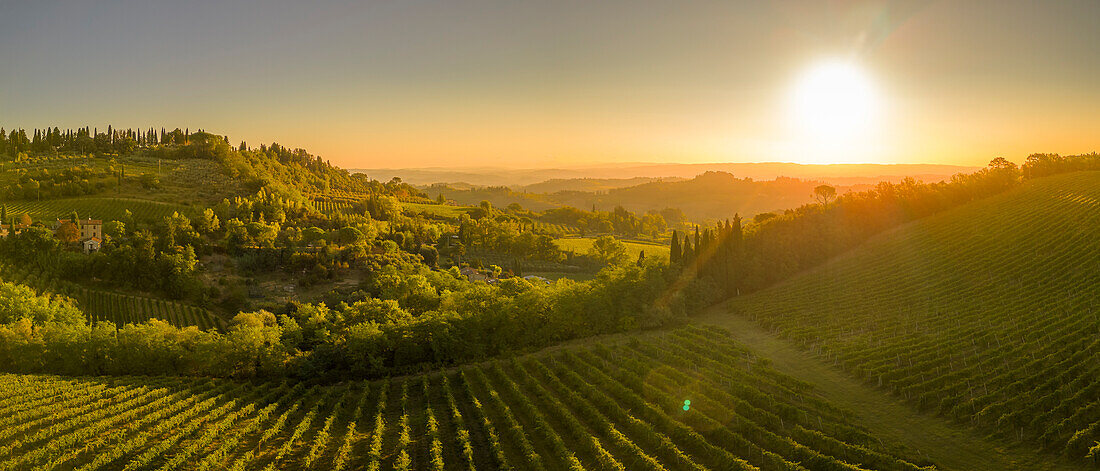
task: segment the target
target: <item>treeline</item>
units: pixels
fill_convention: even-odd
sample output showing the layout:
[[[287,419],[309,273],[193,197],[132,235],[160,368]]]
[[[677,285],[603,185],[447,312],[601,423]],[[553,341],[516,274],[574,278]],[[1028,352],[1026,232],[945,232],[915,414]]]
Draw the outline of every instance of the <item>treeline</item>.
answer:
[[[455,239],[443,238],[440,249],[446,254],[452,257],[461,257],[467,248],[506,254],[524,260],[536,260],[559,262],[564,259],[564,255],[553,242],[552,236],[534,232],[534,218],[538,216],[514,204],[502,211],[494,208],[490,202],[485,200],[475,210],[460,216]]]
[[[630,211],[621,206],[617,206],[611,211],[585,210],[568,206],[546,210],[537,218],[541,222],[577,227],[582,236],[590,234],[611,234],[631,238],[642,236],[658,239],[670,226],[679,224],[685,220],[683,213],[677,209],[669,208],[659,211],[654,210],[641,214]]]
[[[253,192],[266,188],[297,200],[302,201],[314,196],[384,194],[396,196],[423,196],[419,190],[398,180],[383,182],[372,180],[364,174],[354,174],[333,165],[319,156],[315,156],[300,148],[293,149],[274,143],[251,147],[244,141],[235,147],[229,144],[228,138],[203,132],[192,134],[185,134],[182,143],[151,147],[143,152],[150,157],[172,160],[177,159],[207,159],[219,162],[229,176],[243,182],[248,191]]]
[[[61,155],[124,156],[137,153],[155,159],[205,159],[219,162],[228,175],[241,181],[251,193],[265,187],[274,188],[278,187],[307,196],[352,195],[384,192],[399,197],[424,197],[422,192],[397,180],[385,183],[372,180],[365,175],[353,174],[299,148],[292,149],[273,142],[253,147],[242,141],[238,146],[231,145],[228,137],[216,135],[200,130],[193,133],[188,129],[117,129],[109,125],[106,131],[90,127],[62,130],[57,127],[40,129],[33,129],[31,133],[21,128],[10,131],[0,130],[0,160],[14,160]]]
[[[582,283],[562,281],[549,286],[512,277],[495,286],[466,283],[456,272],[434,272],[459,289],[416,299],[415,289],[405,291],[414,298],[400,300],[369,298],[331,309],[322,304],[294,305],[280,314],[264,311],[237,314],[225,333],[175,327],[158,320],[118,327],[109,323],[90,324],[66,301],[34,295],[26,288],[0,283],[0,363],[5,371],[74,374],[180,374],[230,377],[285,376],[338,380],[350,377],[372,377],[479,360],[510,351],[540,347],[568,339],[611,332],[669,325],[683,318],[683,308],[667,302],[665,271],[655,266],[626,265],[603,271],[597,279]],[[411,311],[417,303],[434,308],[415,316]],[[390,271],[390,275],[413,283],[417,281]]]
[[[21,156],[28,157],[65,153],[126,155],[140,148],[189,144],[192,136],[189,130],[181,130],[177,128],[171,131],[161,128],[158,133],[156,128],[138,129],[116,129],[110,126],[102,132],[97,128],[82,127],[75,130],[71,129],[61,130],[57,127],[32,130],[30,134],[21,128],[7,132],[0,127],[0,156],[6,156],[10,159],[17,159]]]
[[[889,228],[1016,187],[1024,180],[1059,173],[1100,168],[1100,153],[1071,156],[1032,154],[1020,168],[1002,158],[995,158],[987,168],[972,174],[956,174],[950,182],[922,183],[909,179],[896,184],[884,182],[869,191],[845,193],[835,200],[806,205],[782,214],[765,213],[758,216],[746,226],[739,217],[693,234],[674,234],[671,244],[670,263],[684,272],[685,288],[709,299],[716,300],[766,287],[810,267],[815,266]]]

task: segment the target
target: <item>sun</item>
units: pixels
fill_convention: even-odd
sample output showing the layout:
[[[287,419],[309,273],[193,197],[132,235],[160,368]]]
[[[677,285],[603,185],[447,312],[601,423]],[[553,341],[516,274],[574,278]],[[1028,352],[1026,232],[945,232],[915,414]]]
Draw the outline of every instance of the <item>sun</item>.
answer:
[[[858,143],[853,141],[870,138],[874,130],[880,107],[880,102],[876,88],[869,76],[856,62],[847,60],[827,60],[815,64],[805,71],[795,82],[791,90],[788,113],[792,126],[801,140],[823,144]]]

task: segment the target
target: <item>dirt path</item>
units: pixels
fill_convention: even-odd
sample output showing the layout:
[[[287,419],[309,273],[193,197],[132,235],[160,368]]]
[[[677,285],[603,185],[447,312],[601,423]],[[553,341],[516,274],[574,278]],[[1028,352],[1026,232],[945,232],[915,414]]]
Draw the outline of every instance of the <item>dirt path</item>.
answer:
[[[708,309],[695,318],[697,322],[717,325],[728,329],[736,339],[750,347],[759,355],[771,359],[776,370],[812,384],[821,395],[834,404],[852,412],[854,421],[866,427],[876,436],[905,445],[916,453],[928,457],[942,469],[951,471],[1062,470],[1084,470],[1085,462],[1078,465],[1062,458],[1037,453],[1020,447],[1008,447],[997,441],[985,438],[976,431],[929,414],[923,414],[884,392],[863,384],[841,371],[799,350],[792,344],[768,332],[748,319],[728,313],[723,304]]]

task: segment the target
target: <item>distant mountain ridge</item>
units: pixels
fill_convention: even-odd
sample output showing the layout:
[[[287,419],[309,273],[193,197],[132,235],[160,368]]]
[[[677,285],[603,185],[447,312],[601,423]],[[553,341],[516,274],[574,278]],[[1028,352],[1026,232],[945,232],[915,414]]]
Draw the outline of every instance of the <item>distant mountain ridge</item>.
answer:
[[[464,205],[476,205],[485,199],[500,208],[516,202],[525,208],[540,211],[554,207],[567,206],[595,210],[610,211],[619,206],[631,211],[642,213],[672,208],[680,209],[686,217],[694,221],[731,218],[735,215],[750,216],[763,212],[779,211],[800,206],[814,201],[813,188],[822,184],[821,180],[781,177],[771,180],[739,178],[727,172],[709,171],[690,179],[677,178],[653,179],[642,178],[615,180],[621,182],[648,181],[634,185],[599,189],[599,185],[606,180],[581,179],[547,182],[546,189],[562,188],[564,182],[573,182],[583,187],[589,187],[591,191],[563,190],[543,193],[526,190],[540,185],[525,186],[523,192],[502,186],[486,187],[461,187],[444,184],[434,184],[423,188],[430,198],[436,198],[440,195]],[[866,183],[853,185],[834,185],[838,193],[866,190],[874,185]]]
[[[673,163],[653,164],[648,163],[614,164],[581,167],[536,169],[515,169],[500,167],[452,167],[349,169],[352,173],[364,173],[372,178],[384,181],[397,177],[410,184],[425,185],[436,183],[465,184],[472,186],[508,186],[516,188],[553,180],[586,179],[676,178],[691,178],[709,171],[728,172],[738,177],[769,180],[782,177],[816,180],[838,185],[872,184],[881,181],[898,181],[909,176],[924,181],[937,181],[946,179],[955,174],[973,172],[979,167],[931,164],[805,164],[774,162],[755,163],[718,163],[684,164]]]

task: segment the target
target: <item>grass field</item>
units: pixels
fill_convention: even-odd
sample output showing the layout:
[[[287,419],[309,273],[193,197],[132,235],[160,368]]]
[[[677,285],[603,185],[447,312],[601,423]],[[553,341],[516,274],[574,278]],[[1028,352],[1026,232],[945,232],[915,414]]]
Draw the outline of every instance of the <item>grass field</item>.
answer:
[[[403,211],[414,214],[425,214],[423,215],[452,219],[456,219],[468,211],[471,207],[454,206],[434,204],[417,203],[407,202],[402,202],[401,205]]]
[[[920,469],[904,449],[882,442],[847,420],[849,414],[821,400],[808,385],[777,372],[735,342],[722,329],[691,327],[664,334],[611,343],[593,343],[423,375],[327,386],[163,377],[76,378],[0,375],[0,468],[129,469],[489,469],[546,470],[572,469],[911,470]]]
[[[51,223],[57,218],[67,219],[73,211],[77,212],[79,217],[107,220],[121,220],[126,210],[131,211],[135,220],[150,222],[159,221],[177,211],[183,211],[188,208],[181,205],[137,199],[106,197],[97,196],[31,201],[14,201],[5,203],[9,218],[17,218],[26,213],[36,222]]]
[[[660,244],[638,241],[622,240],[626,248],[628,257],[632,260],[636,259],[640,252],[644,252],[647,257],[660,257],[667,260],[670,252],[669,246]],[[594,243],[595,238],[588,238],[579,237],[575,238],[565,238],[555,239],[554,242],[562,251],[571,251],[577,254],[583,254],[588,253]]]
[[[874,387],[882,388],[918,407],[976,427],[1004,440],[1067,455],[1082,465],[1100,455],[1100,331],[1100,172],[1082,172],[1030,181],[1021,189],[922,220],[882,235],[860,248],[779,286],[734,300],[729,307],[734,314],[753,319]]]

